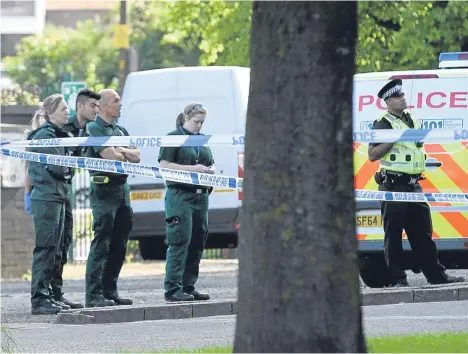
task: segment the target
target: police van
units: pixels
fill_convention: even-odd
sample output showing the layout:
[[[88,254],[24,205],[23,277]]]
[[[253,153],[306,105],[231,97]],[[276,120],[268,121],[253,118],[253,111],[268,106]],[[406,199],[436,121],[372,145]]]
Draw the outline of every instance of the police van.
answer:
[[[378,92],[390,79],[402,79],[409,110],[420,122],[423,129],[468,129],[468,53],[442,53],[439,58],[439,69],[425,70],[364,73],[355,75],[353,94],[353,130],[364,131],[371,128],[374,120],[386,112],[386,104],[376,96]],[[426,178],[420,182],[425,192],[444,193],[468,193],[468,141],[445,143],[428,143],[424,145],[427,155],[426,165],[427,169],[423,174]],[[383,255],[384,243],[384,235],[380,213],[380,204],[376,201],[358,201],[357,206],[356,224],[360,255],[360,274],[365,284],[371,287],[383,287],[389,284]],[[445,203],[430,203],[433,226],[433,238],[438,248],[440,261],[448,268],[468,268],[468,205]],[[374,174],[379,168],[379,162],[370,162],[367,155],[368,144],[354,142],[355,189],[377,190]],[[420,271],[410,252],[404,252],[404,267],[408,270]],[[403,233],[403,250],[410,251],[410,244]]]
[[[230,67],[188,67],[145,71],[129,74],[123,93],[123,111],[119,123],[126,127],[132,135],[164,135],[175,129],[176,117],[187,103],[200,102],[208,106],[208,115],[202,130],[203,134],[244,134],[248,99],[250,72],[248,68]],[[467,53],[441,54],[439,70],[385,72],[358,74],[354,76],[353,129],[357,132],[370,129],[373,121],[385,111],[385,105],[377,96],[377,92],[392,78],[402,78],[410,109],[426,129],[449,129],[468,127],[468,84]],[[165,230],[164,211],[164,184],[162,180],[152,180],[146,177],[130,176],[131,201],[134,212],[134,223],[131,239],[139,239],[141,255],[145,259],[165,258],[164,237]],[[360,270],[363,281],[370,287],[381,287],[387,284],[383,254],[383,232],[379,202],[373,201],[357,202],[356,225],[359,244]],[[426,178],[422,183],[426,192],[445,192],[468,193],[468,151],[467,142],[454,144],[425,144],[428,155]],[[440,251],[441,261],[447,266],[468,268],[468,206],[437,203],[432,203],[432,213],[434,228],[434,238]],[[210,198],[208,247],[222,247],[237,246],[238,212],[243,195],[241,191],[229,189],[215,189]],[[373,175],[379,168],[379,162],[371,163],[367,157],[368,144],[354,143],[355,189],[377,190]],[[243,177],[243,145],[212,148],[217,168],[217,174]],[[144,147],[141,152],[142,164],[157,165],[159,149]],[[405,265],[407,269],[417,269],[408,255]],[[409,250],[408,242],[403,234],[405,249]]]

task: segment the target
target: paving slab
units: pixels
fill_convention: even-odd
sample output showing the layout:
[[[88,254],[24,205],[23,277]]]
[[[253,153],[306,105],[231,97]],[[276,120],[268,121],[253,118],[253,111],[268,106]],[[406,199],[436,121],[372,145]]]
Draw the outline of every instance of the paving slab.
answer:
[[[193,306],[193,310],[192,317],[206,317],[210,316],[229,315],[233,314],[232,307],[232,303],[223,301],[223,302],[202,303],[196,306]]]
[[[459,288],[433,288],[431,289],[426,289],[414,290],[414,302],[427,302],[448,301],[459,301]]]
[[[88,324],[109,323],[163,320],[230,315],[237,314],[237,303],[234,299],[230,300],[181,303],[175,303],[147,306],[124,306],[86,309],[58,314],[55,323],[60,324]],[[396,289],[389,288],[385,289],[364,289],[361,294],[363,306],[385,305],[403,303],[438,302],[468,300],[468,284],[463,284],[457,287],[452,285],[448,286],[428,287],[411,287]]]
[[[113,307],[90,309],[81,310],[78,314],[82,315],[94,317],[94,323],[113,323],[128,322],[143,321],[145,318],[145,306],[139,306],[137,307],[133,306],[121,306],[117,307]]]
[[[95,324],[95,318],[96,317],[87,315],[74,313],[58,313],[56,323],[67,324],[75,325],[90,324]]]
[[[144,320],[152,320],[175,319],[192,318],[193,312],[193,304],[174,304],[172,305],[161,305],[153,306],[145,308],[145,314]]]
[[[464,287],[460,287],[459,290],[459,299],[460,301],[464,300],[468,300],[468,286]]]
[[[232,315],[235,301],[206,301],[208,302],[179,303],[151,306],[127,306],[96,308],[92,308],[76,311],[72,313],[59,313],[55,321],[58,324],[88,324],[130,322],[150,320],[178,319],[198,317],[204,317],[226,315]]]
[[[363,306],[380,305],[387,304],[410,303],[414,302],[414,294],[412,289],[393,290],[389,290],[375,291],[364,293],[362,295],[362,302]]]

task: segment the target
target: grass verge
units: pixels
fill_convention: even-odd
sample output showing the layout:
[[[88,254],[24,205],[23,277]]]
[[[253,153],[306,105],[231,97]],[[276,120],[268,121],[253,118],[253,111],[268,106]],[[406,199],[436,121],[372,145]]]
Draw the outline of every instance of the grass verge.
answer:
[[[446,333],[434,335],[429,334],[425,335],[399,336],[390,337],[372,338],[368,340],[369,352],[378,353],[399,353],[403,352],[414,353],[468,353],[468,332],[466,333]]]
[[[468,332],[466,333],[448,333],[420,335],[400,336],[380,337],[368,338],[368,352],[371,353],[468,353]],[[232,353],[232,347],[212,347],[193,350],[166,351],[163,353]]]

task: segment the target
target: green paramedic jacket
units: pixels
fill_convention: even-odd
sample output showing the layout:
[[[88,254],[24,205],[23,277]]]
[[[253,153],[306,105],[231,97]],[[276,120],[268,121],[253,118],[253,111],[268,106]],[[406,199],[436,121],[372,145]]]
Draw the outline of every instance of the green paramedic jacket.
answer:
[[[38,162],[28,161],[28,175],[33,186],[31,194],[31,200],[56,201],[66,201],[68,190],[68,179],[71,177],[70,168],[62,166],[47,164]],[[28,134],[28,140],[37,139],[50,139],[68,137],[70,136],[53,123],[46,121],[42,126]],[[30,152],[58,155],[66,155],[67,151],[65,147],[53,146],[38,147],[32,146],[26,150]]]

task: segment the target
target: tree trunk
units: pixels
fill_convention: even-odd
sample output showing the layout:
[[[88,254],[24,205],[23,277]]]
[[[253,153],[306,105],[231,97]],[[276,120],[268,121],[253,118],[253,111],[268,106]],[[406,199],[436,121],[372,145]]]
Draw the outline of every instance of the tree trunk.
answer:
[[[240,237],[238,312],[234,352],[365,352],[366,348],[362,327],[355,222],[352,121],[352,92],[357,31],[355,2],[262,2],[253,4],[251,48],[251,75],[247,122],[244,196]]]

